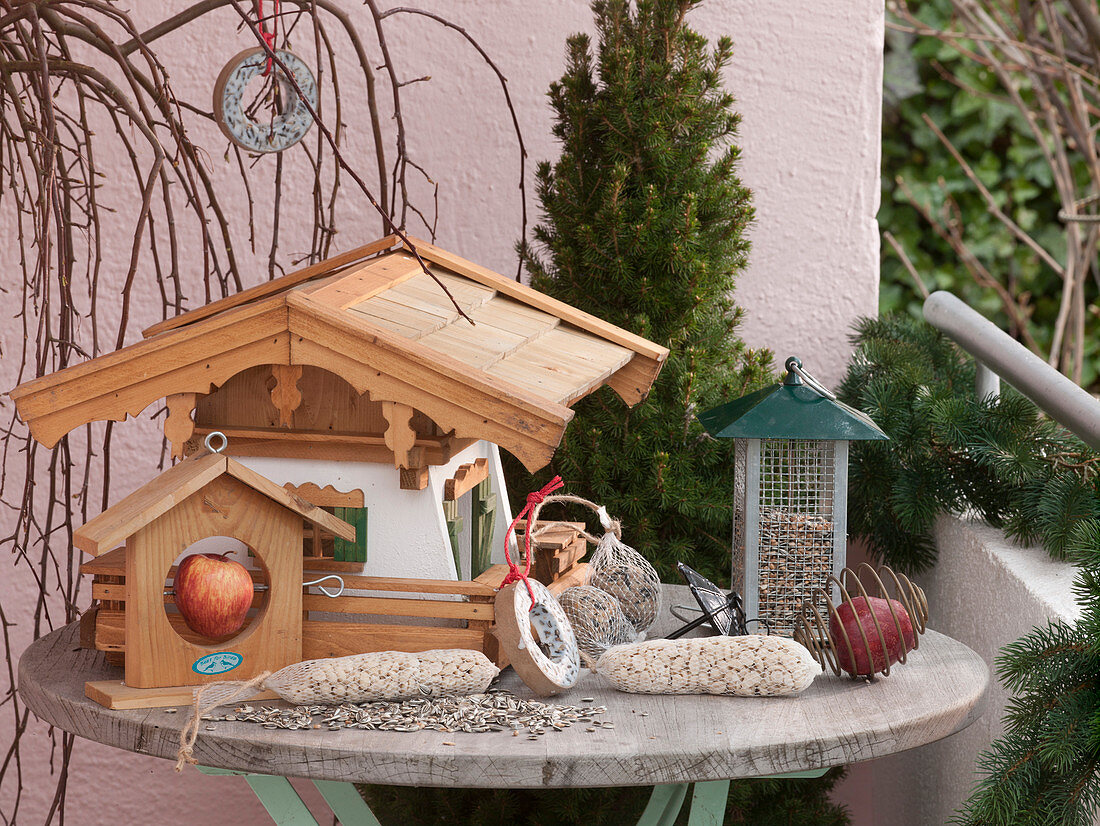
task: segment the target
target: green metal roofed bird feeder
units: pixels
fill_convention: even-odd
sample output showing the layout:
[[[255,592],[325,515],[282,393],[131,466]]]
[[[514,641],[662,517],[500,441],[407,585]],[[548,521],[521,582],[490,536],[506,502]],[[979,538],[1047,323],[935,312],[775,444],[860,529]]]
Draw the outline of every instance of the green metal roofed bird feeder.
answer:
[[[854,440],[884,440],[889,439],[868,416],[844,404],[805,371],[798,358],[790,356],[784,365],[788,371],[782,382],[697,415],[700,422],[713,437],[735,439],[735,489],[732,572],[732,590],[741,592],[747,617],[764,620],[773,633],[792,635],[794,617],[815,587],[825,588],[828,575],[838,575],[845,566],[848,442]]]

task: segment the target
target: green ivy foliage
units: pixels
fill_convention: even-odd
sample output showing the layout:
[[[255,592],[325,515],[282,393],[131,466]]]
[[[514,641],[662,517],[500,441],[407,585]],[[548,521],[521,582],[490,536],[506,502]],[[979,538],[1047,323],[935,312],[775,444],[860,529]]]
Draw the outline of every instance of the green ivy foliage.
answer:
[[[1022,114],[1006,97],[993,72],[937,38],[888,30],[886,41],[882,159],[882,202],[878,218],[880,226],[894,235],[912,261],[928,290],[949,290],[1007,330],[1012,325],[993,289],[979,286],[953,250],[910,203],[910,196],[938,216],[950,197],[949,213],[976,259],[1016,295],[1028,295],[1032,311],[1028,330],[1043,349],[1048,351],[1057,315],[1062,279],[989,213],[981,193],[921,117],[926,113],[947,136],[993,194],[998,206],[1058,260],[1065,260],[1065,235],[1057,216],[1060,206],[1051,173]],[[879,309],[883,314],[900,311],[919,317],[922,296],[894,250],[883,243]],[[951,29],[951,0],[910,0],[909,7],[932,29]],[[1088,315],[1083,385],[1095,385],[1100,364],[1100,316]],[[1096,300],[1097,284],[1089,283],[1090,303]],[[1082,183],[1088,178],[1082,164]],[[910,191],[897,182],[902,178]]]

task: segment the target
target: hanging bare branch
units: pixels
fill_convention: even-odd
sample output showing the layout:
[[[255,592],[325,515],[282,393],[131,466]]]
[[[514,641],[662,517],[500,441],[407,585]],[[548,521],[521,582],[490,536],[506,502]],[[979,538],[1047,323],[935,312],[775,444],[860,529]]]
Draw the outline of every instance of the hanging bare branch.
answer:
[[[919,19],[904,0],[890,4],[899,21],[892,24],[895,28],[939,39],[994,73],[1006,99],[1021,113],[1050,173],[1061,207],[1065,251],[1055,253],[1024,229],[1003,209],[963,155],[926,115],[924,119],[986,202],[987,211],[1063,280],[1049,350],[1044,354],[1028,329],[1030,295],[1016,291],[1015,285],[978,265],[965,243],[964,230],[937,218],[908,195],[909,200],[956,252],[978,283],[993,290],[1010,316],[1015,333],[1037,353],[1080,383],[1084,366],[1089,290],[1095,293],[1100,215],[1083,211],[1100,200],[1100,157],[1095,140],[1100,127],[1100,21],[1093,0],[1069,0],[1065,6],[1048,0],[1020,3],[1003,0],[950,0],[955,16],[944,29],[932,29]]]
[[[434,237],[438,215],[438,183],[407,152],[408,135],[401,112],[380,112],[379,83],[399,97],[398,71],[384,43],[386,11],[371,10],[374,32],[365,40],[350,13],[334,0],[282,0],[281,49],[296,27],[312,41],[315,74],[325,91],[313,113],[316,138],[276,158],[251,156],[234,148],[204,148],[191,140],[212,118],[207,105],[179,98],[152,44],[223,6],[235,11],[243,28],[256,33],[257,20],[249,1],[204,0],[142,32],[112,0],[56,0],[46,3],[0,0],[0,210],[15,229],[15,274],[1,287],[22,328],[6,342],[18,382],[50,373],[122,345],[133,336],[132,307],[148,295],[159,296],[162,319],[240,289],[246,279],[243,266],[275,278],[288,263],[312,262],[331,255],[340,201],[373,201],[384,228],[403,234],[406,214],[422,220]],[[0,713],[7,715],[15,738],[0,755],[0,822],[15,823],[24,815],[24,756],[32,718],[16,693],[13,627],[30,628],[36,637],[77,618],[83,601],[71,539],[74,528],[108,506],[111,496],[113,423],[90,425],[63,438],[52,451],[35,443],[7,403],[8,419],[0,424],[0,510],[6,514],[0,544],[11,551],[12,571],[36,597],[33,609],[0,600],[0,630],[6,653]],[[345,158],[341,93],[353,86],[366,98],[374,147],[371,174],[378,176],[375,199],[364,175]],[[47,740],[56,759],[48,821],[64,822],[67,769],[74,745],[72,736],[50,729]],[[307,249],[288,256],[286,239],[284,213],[312,216]],[[434,14],[430,17],[459,32],[494,69],[502,85],[523,158],[525,152],[504,76],[467,31]],[[433,186],[432,204],[412,204],[403,178],[409,168]],[[306,163],[314,184],[297,194],[280,186],[292,163]],[[112,280],[104,265],[104,250],[125,250],[123,270]],[[236,189],[213,176],[215,156],[238,173]],[[115,179],[104,189],[102,157],[113,156]],[[272,83],[257,97],[256,106],[276,108]],[[356,69],[340,76],[338,54],[353,53]],[[129,204],[122,214],[104,199],[120,190]],[[392,129],[400,135],[392,167],[385,136]],[[258,196],[257,187],[274,187],[269,210]],[[182,261],[197,266],[198,272],[185,271]]]

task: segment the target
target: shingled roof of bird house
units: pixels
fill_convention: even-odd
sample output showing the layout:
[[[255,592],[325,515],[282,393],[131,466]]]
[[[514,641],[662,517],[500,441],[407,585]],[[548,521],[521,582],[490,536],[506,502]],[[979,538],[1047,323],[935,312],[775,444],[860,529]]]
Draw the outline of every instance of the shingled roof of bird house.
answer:
[[[95,517],[74,532],[73,545],[95,557],[117,547],[131,536],[222,476],[229,476],[328,532],[345,540],[354,541],[357,534],[353,526],[280,486],[229,457],[219,453],[207,453],[191,457],[175,465]]]
[[[179,394],[208,394],[241,371],[260,365],[310,365],[333,373],[373,400],[404,405],[429,417],[445,434],[497,443],[534,470],[548,463],[573,415],[570,405],[607,383],[631,406],[645,398],[669,350],[424,241],[409,239],[432,274],[428,275],[398,238],[391,236],[149,327],[145,341],[21,385],[10,393],[35,439],[50,447],[69,431],[93,420],[123,420],[157,400]],[[443,284],[472,323],[463,318],[439,285]]]

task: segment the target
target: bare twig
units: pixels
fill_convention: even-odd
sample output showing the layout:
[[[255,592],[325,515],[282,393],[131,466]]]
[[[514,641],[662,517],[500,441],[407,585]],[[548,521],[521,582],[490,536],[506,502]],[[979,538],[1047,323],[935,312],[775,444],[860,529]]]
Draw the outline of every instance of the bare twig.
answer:
[[[1100,195],[1100,154],[1097,150],[1097,136],[1100,131],[1100,21],[1093,0],[1070,0],[1068,7],[1048,0],[1009,4],[986,0],[950,0],[956,16],[944,30],[929,28],[900,0],[890,6],[902,21],[892,26],[916,34],[935,37],[993,72],[1003,93],[1022,115],[1050,173],[1063,215],[1064,252],[1053,252],[1020,226],[1000,205],[959,149],[926,114],[924,120],[981,195],[990,214],[1062,279],[1049,350],[1045,355],[1049,362],[1079,381],[1083,373],[1089,300],[1085,290],[1096,291],[1098,227],[1093,216],[1082,216],[1078,209]],[[1019,292],[1010,276],[1005,284],[982,266],[963,239],[963,230],[956,221],[942,221],[916,202],[910,193],[907,197],[941,237],[948,242],[980,285],[995,290],[1015,330],[1033,351],[1042,352],[1027,332],[1029,295]]]
[[[921,118],[950,153],[967,177],[979,191],[986,203],[987,210],[995,217],[1020,241],[1029,247],[1052,269],[1062,277],[1064,274],[1064,267],[1054,259],[1052,255],[1028,234],[1022,230],[1016,222],[1001,209],[993,195],[954,145],[925,112]]]
[[[930,292],[920,277],[910,258],[892,233],[887,230],[883,232],[883,236],[893,249],[898,256],[923,298],[929,298]]]

